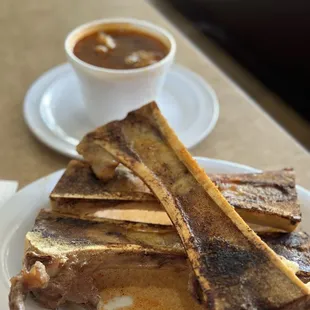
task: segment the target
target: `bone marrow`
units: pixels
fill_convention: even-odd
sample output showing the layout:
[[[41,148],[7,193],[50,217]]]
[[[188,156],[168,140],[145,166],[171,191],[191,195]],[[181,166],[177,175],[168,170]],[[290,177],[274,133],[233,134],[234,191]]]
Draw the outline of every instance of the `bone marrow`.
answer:
[[[209,309],[230,309],[281,308],[300,299],[308,298],[308,289],[280,259],[249,227],[226,200],[203,170],[195,162],[169,126],[157,107],[156,103],[153,102],[136,111],[129,113],[125,120],[112,122],[85,136],[77,149],[83,155],[85,149],[91,145],[99,146],[141,178],[152,191],[165,209],[176,229],[182,241],[190,262],[201,288],[205,306]]]

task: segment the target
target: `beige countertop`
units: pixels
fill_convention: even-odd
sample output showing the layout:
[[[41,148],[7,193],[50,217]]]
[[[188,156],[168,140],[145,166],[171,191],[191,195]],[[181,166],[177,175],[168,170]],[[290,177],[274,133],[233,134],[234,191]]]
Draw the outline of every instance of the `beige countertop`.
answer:
[[[0,81],[0,140],[1,144],[0,161],[0,178],[18,180],[22,186],[65,166],[69,160],[46,147],[34,138],[23,121],[22,108],[24,95],[32,82],[44,72],[54,66],[65,61],[65,55],[63,51],[63,42],[67,33],[77,25],[93,19],[116,16],[125,16],[146,19],[167,28],[174,34],[178,46],[177,61],[204,77],[216,92],[220,103],[220,116],[214,131],[205,140],[191,151],[194,155],[211,157],[233,161],[264,169],[273,169],[285,167],[295,167],[299,184],[310,189],[310,154],[282,129],[216,67],[151,5],[141,0],[116,0],[110,1],[94,0],[90,1],[78,0],[67,0],[39,1],[35,0],[19,1],[2,0],[0,6]]]

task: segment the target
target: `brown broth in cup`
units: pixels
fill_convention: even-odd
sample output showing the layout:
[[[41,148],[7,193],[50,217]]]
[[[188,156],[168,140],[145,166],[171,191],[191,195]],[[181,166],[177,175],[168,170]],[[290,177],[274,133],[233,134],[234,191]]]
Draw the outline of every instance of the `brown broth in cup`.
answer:
[[[78,58],[85,62],[98,67],[113,69],[134,69],[148,66],[162,60],[169,52],[169,48],[159,39],[149,34],[136,29],[116,28],[98,30],[81,38],[74,47],[73,52]]]

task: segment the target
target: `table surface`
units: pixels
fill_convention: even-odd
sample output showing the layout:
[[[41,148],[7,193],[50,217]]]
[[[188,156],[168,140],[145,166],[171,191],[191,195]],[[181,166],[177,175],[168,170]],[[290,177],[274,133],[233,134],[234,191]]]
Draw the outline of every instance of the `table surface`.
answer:
[[[286,167],[294,167],[297,172],[297,181],[310,190],[310,154],[281,128],[231,81],[181,33],[150,4],[142,0],[115,0],[111,1],[93,0],[91,2],[82,0],[67,0],[39,1],[35,0],[19,1],[3,0],[0,4],[0,81],[0,139],[1,143],[0,162],[0,178],[18,180],[21,187],[68,164],[69,159],[46,147],[34,138],[24,123],[22,112],[22,107],[24,96],[31,83],[44,72],[54,66],[65,61],[63,42],[67,33],[79,24],[98,18],[125,16],[149,20],[170,30],[176,38],[178,48],[176,61],[201,75],[216,91],[220,104],[220,117],[214,130],[205,140],[192,150],[193,155],[204,156],[238,162],[262,169],[276,169]]]

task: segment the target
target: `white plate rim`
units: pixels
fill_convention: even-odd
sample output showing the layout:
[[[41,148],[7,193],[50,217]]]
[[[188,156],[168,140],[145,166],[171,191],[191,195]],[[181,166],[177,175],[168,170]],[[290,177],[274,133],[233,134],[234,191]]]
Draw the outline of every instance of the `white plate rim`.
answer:
[[[172,67],[175,67],[175,71],[180,70],[185,71],[188,76],[192,76],[194,80],[196,80],[207,90],[210,95],[212,99],[213,107],[212,105],[213,111],[212,119],[207,127],[194,142],[191,143],[186,146],[189,150],[190,149],[197,145],[210,134],[213,130],[218,120],[219,116],[220,109],[219,102],[218,98],[214,90],[206,80],[201,76],[195,72],[182,65],[178,64],[173,64]]]
[[[26,124],[30,130],[38,140],[55,151],[71,158],[82,159],[76,152],[74,148],[70,148],[69,144],[54,134],[42,120],[39,109],[40,100],[46,89],[56,77],[65,72],[71,64],[68,63],[63,63],[48,70],[38,77],[30,86],[25,96],[23,106],[23,114]],[[177,64],[173,64],[172,68],[176,71],[183,71],[194,80],[198,82],[210,95],[213,113],[211,120],[203,131],[193,138],[192,142],[187,144],[187,148],[191,148],[198,144],[212,132],[219,118],[219,102],[215,92],[208,82],[199,75],[184,66]],[[33,113],[33,106],[37,106],[37,112]]]
[[[65,64],[66,66],[69,63],[63,63],[51,68],[39,76],[31,85],[27,91],[24,99],[23,108],[23,114],[25,122],[29,129],[40,142],[46,145],[53,150],[71,158],[81,159],[81,157],[76,155],[76,152],[67,147],[65,141],[62,140],[55,136],[53,132],[45,125],[40,115],[39,106],[37,102],[39,97],[42,97],[44,91],[49,84],[54,80],[54,76],[57,76],[63,72]],[[32,113],[32,105],[38,105],[37,114]],[[33,95],[39,91],[40,96],[35,96]],[[35,103],[32,99],[32,97],[36,97]]]

